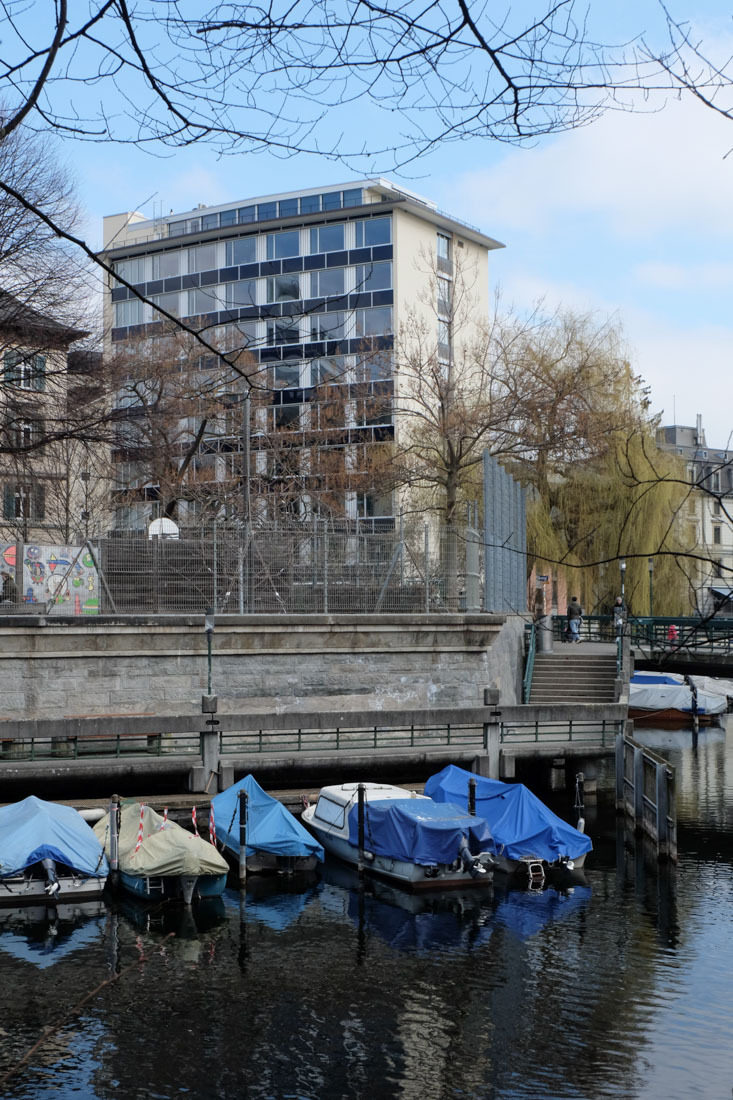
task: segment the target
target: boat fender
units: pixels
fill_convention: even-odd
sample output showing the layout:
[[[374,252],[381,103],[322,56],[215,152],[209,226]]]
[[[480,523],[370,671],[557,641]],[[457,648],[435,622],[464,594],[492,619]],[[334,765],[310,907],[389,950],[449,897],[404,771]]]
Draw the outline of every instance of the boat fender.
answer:
[[[580,833],[584,833],[585,825],[585,820],[583,817],[579,817],[576,827]]]

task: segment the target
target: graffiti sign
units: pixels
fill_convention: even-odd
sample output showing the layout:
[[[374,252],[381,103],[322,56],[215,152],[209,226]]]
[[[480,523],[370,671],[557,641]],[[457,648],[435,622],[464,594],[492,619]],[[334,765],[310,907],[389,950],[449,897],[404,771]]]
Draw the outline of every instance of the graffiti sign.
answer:
[[[95,615],[99,610],[99,582],[97,570],[88,548],[69,546],[47,546],[26,544],[23,553],[22,598],[25,603],[47,605],[50,614]]]

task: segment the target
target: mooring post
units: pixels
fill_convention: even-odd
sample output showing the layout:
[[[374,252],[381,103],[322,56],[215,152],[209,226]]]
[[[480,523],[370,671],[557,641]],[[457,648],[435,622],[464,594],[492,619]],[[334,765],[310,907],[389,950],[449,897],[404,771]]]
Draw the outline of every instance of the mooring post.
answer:
[[[364,844],[365,822],[365,789],[363,784],[358,784],[358,872],[361,877],[364,872]]]
[[[238,795],[239,799],[239,880],[240,888],[244,889],[246,882],[246,842],[247,820],[248,796],[246,791],[240,790]]]
[[[470,778],[468,786],[469,787],[468,794],[468,812],[471,816],[475,816],[476,812],[476,779]]]
[[[119,825],[120,803],[119,795],[113,794],[111,800],[109,810],[110,848],[110,864],[112,884],[115,885],[118,877],[119,863]]]

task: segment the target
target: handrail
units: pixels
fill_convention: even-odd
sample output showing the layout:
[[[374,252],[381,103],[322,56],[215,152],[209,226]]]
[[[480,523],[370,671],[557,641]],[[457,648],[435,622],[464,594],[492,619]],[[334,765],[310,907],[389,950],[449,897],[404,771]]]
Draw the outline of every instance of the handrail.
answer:
[[[616,640],[616,678],[620,680],[623,679],[624,662],[623,657],[623,641],[624,643],[623,635],[619,635]]]
[[[523,681],[523,701],[525,704],[529,703],[530,697],[534,663],[536,650],[536,624],[532,623],[525,627],[525,637],[529,636]]]

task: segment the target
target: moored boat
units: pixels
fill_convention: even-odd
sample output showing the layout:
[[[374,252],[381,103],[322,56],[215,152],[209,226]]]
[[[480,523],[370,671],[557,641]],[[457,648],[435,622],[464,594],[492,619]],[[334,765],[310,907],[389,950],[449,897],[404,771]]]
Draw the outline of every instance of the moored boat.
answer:
[[[323,847],[300,823],[288,809],[261,788],[253,776],[248,775],[214,797],[211,801],[217,840],[234,863],[238,863],[240,850],[240,794],[246,795],[246,818],[245,825],[246,867],[249,872],[273,871],[290,872],[312,871],[324,857]]]
[[[579,871],[584,866],[586,855],[592,848],[592,842],[587,835],[560,818],[522,783],[506,783],[477,775],[453,765],[449,765],[426,782],[424,792],[437,801],[445,801],[468,808],[471,782],[475,784],[475,814],[487,821],[492,837],[492,853],[498,870],[508,874],[524,873],[534,880],[543,880],[546,875],[555,872]]]
[[[363,870],[409,889],[443,889],[488,884],[492,879],[491,837],[485,821],[470,815],[456,805],[442,804],[394,785],[365,782],[328,786],[321,789],[317,801],[303,810],[302,819],[327,851],[351,865],[362,863]],[[363,817],[360,829],[360,791]]]
[[[714,691],[711,679],[706,677],[705,686],[695,678],[674,673],[636,672],[631,679],[629,687],[629,718],[639,725],[672,728],[691,725],[696,719],[698,724],[707,725],[719,723],[721,715],[727,711],[729,704],[725,689]]]
[[[0,808],[0,904],[16,906],[41,903],[54,905],[97,898],[103,893],[108,873],[108,865],[102,845],[88,824],[74,808],[30,796],[23,800]]]
[[[120,885],[131,894],[149,900],[181,899],[189,905],[193,897],[213,897],[221,894],[226,884],[228,865],[213,844],[154,811],[150,806],[133,803],[120,807],[119,822],[115,823],[116,805],[95,825],[94,832],[104,843],[113,871],[118,873]],[[119,855],[115,860],[115,844]]]

